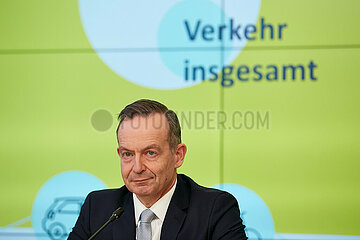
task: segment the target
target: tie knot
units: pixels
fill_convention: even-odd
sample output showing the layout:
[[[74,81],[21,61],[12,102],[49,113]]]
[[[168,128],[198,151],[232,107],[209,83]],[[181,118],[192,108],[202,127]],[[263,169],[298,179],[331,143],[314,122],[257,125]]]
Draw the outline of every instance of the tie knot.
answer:
[[[141,213],[140,218],[141,222],[150,222],[154,219],[155,215],[150,209],[146,209]]]

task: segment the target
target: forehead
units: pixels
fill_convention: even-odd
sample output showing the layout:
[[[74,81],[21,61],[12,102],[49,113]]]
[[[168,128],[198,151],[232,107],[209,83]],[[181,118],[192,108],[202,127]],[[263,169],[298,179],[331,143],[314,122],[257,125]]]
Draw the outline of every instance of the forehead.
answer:
[[[163,142],[167,142],[168,138],[169,126],[167,119],[164,115],[159,113],[155,113],[147,116],[136,116],[131,119],[124,119],[119,128],[118,135],[119,145],[125,147],[130,144],[132,145],[151,144],[158,144]]]

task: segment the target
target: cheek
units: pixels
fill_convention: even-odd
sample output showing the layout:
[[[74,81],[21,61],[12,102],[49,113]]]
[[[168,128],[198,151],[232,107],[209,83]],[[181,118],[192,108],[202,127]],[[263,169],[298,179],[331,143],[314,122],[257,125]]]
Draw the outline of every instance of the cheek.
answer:
[[[158,165],[157,171],[157,175],[161,175],[162,177],[167,179],[167,178],[171,177],[174,171],[174,164],[170,161],[172,160],[166,160],[168,161],[164,161],[162,164]]]
[[[121,174],[123,178],[127,178],[129,174],[131,171],[131,166],[132,165],[128,164],[121,162]]]
[[[163,165],[158,163],[159,162],[150,162],[152,163],[148,163],[146,167],[146,172],[150,173],[151,174],[156,178],[158,179],[162,177],[163,176],[165,171],[166,171],[166,166]]]

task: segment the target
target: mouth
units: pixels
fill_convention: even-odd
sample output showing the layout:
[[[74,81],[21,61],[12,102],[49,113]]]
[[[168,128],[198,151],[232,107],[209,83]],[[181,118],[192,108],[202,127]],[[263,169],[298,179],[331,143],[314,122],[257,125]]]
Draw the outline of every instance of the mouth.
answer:
[[[143,178],[139,179],[134,179],[133,182],[138,183],[144,183],[152,179],[150,178]]]

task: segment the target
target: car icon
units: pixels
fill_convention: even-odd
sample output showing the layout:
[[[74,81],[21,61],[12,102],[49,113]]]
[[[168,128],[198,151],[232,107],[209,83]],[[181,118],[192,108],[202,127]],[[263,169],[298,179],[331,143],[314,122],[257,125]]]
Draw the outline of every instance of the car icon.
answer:
[[[47,210],[43,219],[42,220],[42,228],[48,235],[52,240],[63,240],[67,237],[75,223],[79,215],[81,207],[84,201],[84,197],[62,197],[58,198],[55,198],[54,201]]]

